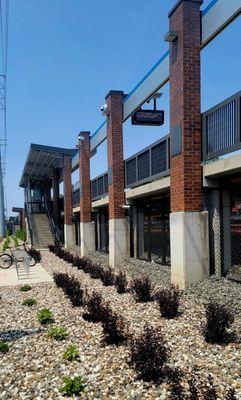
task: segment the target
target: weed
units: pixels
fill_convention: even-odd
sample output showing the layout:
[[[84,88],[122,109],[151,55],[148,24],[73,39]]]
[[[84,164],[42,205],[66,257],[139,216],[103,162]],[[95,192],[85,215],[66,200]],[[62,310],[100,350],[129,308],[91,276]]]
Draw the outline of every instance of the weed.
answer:
[[[27,292],[31,290],[32,288],[33,287],[27,284],[20,287],[20,289],[21,292]]]
[[[69,345],[64,353],[63,357],[65,360],[72,361],[79,361],[80,359],[78,350],[76,345]]]
[[[38,319],[40,323],[40,324],[45,325],[53,322],[53,314],[50,310],[45,308],[45,309],[40,310],[38,313]]]
[[[63,381],[64,385],[58,390],[64,395],[70,396],[73,395],[77,395],[81,393],[84,390],[85,386],[85,381],[83,377],[79,376],[77,376],[72,378],[68,376],[67,376],[63,378]]]
[[[68,333],[66,329],[67,328],[59,327],[52,327],[48,332],[48,337],[49,337],[56,340],[56,341],[60,341],[64,340],[68,337]]]
[[[26,306],[30,306],[29,307],[34,305],[38,302],[34,299],[32,298],[29,298],[25,299],[22,303],[22,305]]]
[[[8,352],[9,351],[9,347],[8,344],[2,341],[0,341],[0,353],[3,353],[4,354]]]

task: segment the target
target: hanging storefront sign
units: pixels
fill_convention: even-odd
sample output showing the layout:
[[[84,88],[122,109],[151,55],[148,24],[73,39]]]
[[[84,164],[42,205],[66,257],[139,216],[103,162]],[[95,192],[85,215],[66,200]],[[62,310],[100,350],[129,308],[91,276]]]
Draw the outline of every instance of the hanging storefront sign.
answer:
[[[137,125],[156,126],[160,126],[164,124],[164,111],[162,110],[150,110],[138,109],[132,116],[132,125]]]

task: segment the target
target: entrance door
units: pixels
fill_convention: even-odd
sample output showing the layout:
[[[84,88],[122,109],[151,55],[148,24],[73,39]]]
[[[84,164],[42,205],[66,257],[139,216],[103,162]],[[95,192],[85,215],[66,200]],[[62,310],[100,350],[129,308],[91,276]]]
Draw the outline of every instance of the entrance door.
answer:
[[[170,209],[169,211],[170,200],[168,195],[161,198],[144,202],[139,205],[138,216],[138,258],[149,261],[154,261],[163,265],[168,265],[170,262],[170,241],[169,218]]]

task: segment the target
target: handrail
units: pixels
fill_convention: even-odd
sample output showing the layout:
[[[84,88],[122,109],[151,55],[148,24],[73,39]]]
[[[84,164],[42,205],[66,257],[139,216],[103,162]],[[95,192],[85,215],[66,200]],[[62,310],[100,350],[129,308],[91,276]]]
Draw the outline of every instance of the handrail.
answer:
[[[59,231],[60,231],[58,226],[56,225],[52,216],[49,209],[48,203],[45,199],[45,206],[48,218],[49,219],[52,232],[53,235],[55,240],[55,244],[58,245],[59,245],[61,241],[60,238]]]

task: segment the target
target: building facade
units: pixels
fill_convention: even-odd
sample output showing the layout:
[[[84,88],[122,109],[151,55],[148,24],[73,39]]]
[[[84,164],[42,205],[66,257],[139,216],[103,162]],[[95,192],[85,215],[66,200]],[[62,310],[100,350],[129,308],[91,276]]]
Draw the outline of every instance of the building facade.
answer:
[[[92,135],[88,132],[80,132],[77,148],[70,150],[32,144],[20,184],[25,190],[25,211],[30,239],[33,243],[36,235],[36,214],[41,214],[41,224],[50,231],[53,240],[79,252],[83,257],[97,250],[109,253],[109,265],[114,266],[132,257],[171,266],[172,282],[183,288],[192,283],[207,278],[210,274],[225,275],[233,268],[241,267],[241,193],[239,189],[241,178],[241,156],[238,152],[241,148],[241,91],[202,114],[201,107],[200,53],[202,49],[241,12],[241,4],[226,5],[218,0],[201,13],[202,0],[179,0],[169,14],[169,30],[165,38],[169,43],[169,51],[132,92],[127,96],[121,91],[111,90],[106,97],[106,122]],[[153,97],[169,79],[170,85],[170,125],[167,129],[168,134],[156,142],[124,161],[123,153],[123,124],[149,99]],[[94,179],[90,180],[90,166],[91,158],[97,148],[104,140],[107,144],[108,170]],[[70,174],[79,169],[79,181],[73,185]],[[64,189],[63,196],[59,196],[59,186],[62,181]]]

